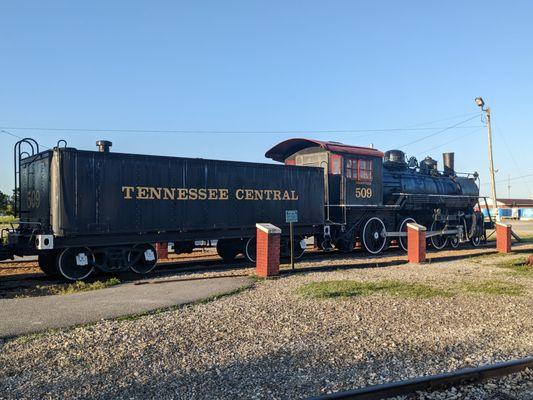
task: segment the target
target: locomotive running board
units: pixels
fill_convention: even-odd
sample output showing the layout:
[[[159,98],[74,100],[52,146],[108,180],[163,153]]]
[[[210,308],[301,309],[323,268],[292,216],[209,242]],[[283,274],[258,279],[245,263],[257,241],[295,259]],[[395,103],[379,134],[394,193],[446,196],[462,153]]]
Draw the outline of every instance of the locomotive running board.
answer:
[[[453,230],[432,231],[427,231],[426,234],[426,238],[439,235],[450,235],[457,234],[459,230],[455,229]],[[384,237],[406,237],[408,233],[404,232],[386,232]]]

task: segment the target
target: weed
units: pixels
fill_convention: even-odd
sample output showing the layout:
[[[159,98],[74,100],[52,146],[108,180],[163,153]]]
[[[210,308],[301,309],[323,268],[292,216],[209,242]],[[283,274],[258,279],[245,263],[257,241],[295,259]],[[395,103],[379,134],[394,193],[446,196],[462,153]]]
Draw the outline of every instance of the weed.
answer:
[[[55,286],[47,287],[48,294],[57,295],[71,294],[73,293],[89,291],[101,289],[117,285],[122,282],[117,278],[111,278],[105,281],[98,281],[87,283],[82,281],[78,281],[74,283],[70,284],[66,286]]]

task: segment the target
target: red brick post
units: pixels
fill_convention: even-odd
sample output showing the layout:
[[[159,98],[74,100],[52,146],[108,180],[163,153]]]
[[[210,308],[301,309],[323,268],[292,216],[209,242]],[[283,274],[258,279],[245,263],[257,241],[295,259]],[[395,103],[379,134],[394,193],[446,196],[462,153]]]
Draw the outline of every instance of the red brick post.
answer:
[[[157,256],[159,260],[162,259],[168,259],[168,243],[156,243],[156,246]]]
[[[424,226],[414,223],[408,223],[407,226],[408,257],[408,262],[413,263],[424,263],[426,260],[426,229]]]
[[[256,225],[256,241],[257,245],[256,250],[256,275],[262,277],[267,277],[279,275],[280,253],[280,243],[281,229],[271,224],[262,223]]]
[[[500,253],[511,253],[511,225],[505,224],[506,223],[496,222],[496,233],[497,251]]]

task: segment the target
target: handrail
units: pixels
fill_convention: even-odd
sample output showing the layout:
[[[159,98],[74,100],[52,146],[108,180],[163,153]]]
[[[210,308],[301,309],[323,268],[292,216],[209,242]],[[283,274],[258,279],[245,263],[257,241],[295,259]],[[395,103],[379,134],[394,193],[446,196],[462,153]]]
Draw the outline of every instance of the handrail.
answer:
[[[40,152],[38,142],[31,138],[24,138],[14,144],[14,159],[13,157],[14,164],[14,215],[16,219],[17,215],[20,219],[21,213],[21,207],[22,203],[20,193],[20,172],[21,160],[24,158],[31,157]],[[26,145],[28,151],[23,150],[23,145]]]

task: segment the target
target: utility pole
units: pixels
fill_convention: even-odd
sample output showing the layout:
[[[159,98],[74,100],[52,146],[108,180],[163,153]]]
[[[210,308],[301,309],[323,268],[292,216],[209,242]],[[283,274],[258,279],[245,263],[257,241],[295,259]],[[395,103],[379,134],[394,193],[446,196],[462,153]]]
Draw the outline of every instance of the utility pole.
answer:
[[[492,141],[491,114],[490,107],[484,108],[485,103],[481,97],[476,97],[475,102],[481,109],[481,111],[486,113],[487,120],[488,136],[489,162],[491,184],[492,196],[493,209],[497,209],[496,191],[495,180],[495,174],[493,158]],[[521,242],[521,238],[511,229],[511,235],[519,242]],[[510,177],[509,175],[508,188],[509,196],[510,198]],[[496,221],[500,221],[499,214],[500,213],[496,213]]]
[[[477,97],[475,100],[476,104],[480,107],[482,112],[484,111],[486,114],[488,133],[488,140],[489,162],[489,168],[490,176],[491,190],[493,209],[497,209],[496,187],[495,184],[495,174],[493,157],[492,140],[491,115],[490,107],[484,108],[485,103],[481,97]],[[498,212],[496,215],[496,219],[499,220]]]
[[[510,178],[510,174],[508,174],[508,187],[507,185],[508,191],[508,197],[510,200],[511,196],[510,193],[511,187]]]

